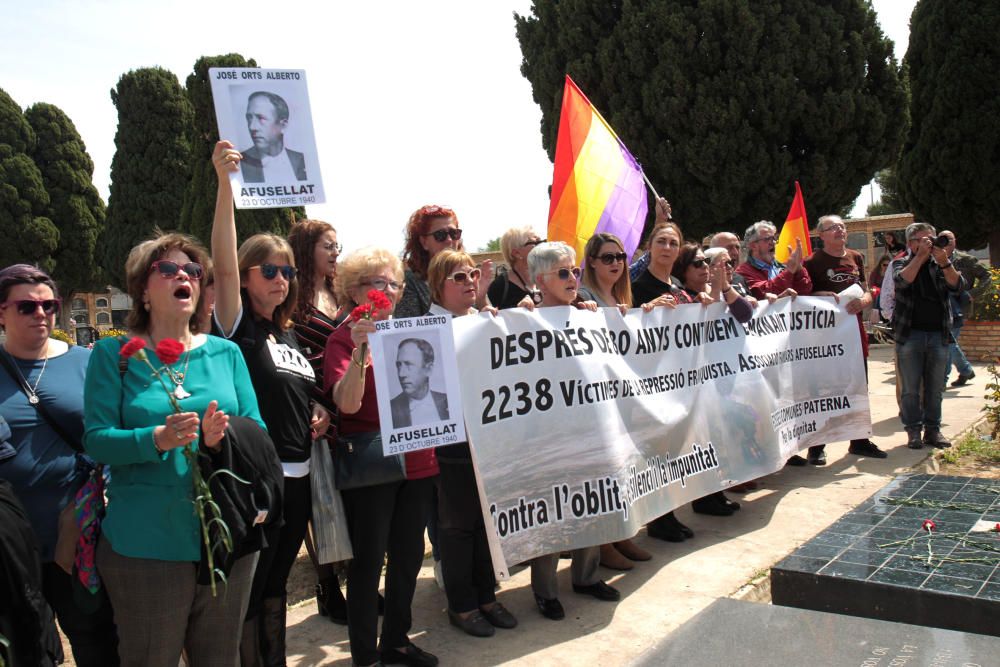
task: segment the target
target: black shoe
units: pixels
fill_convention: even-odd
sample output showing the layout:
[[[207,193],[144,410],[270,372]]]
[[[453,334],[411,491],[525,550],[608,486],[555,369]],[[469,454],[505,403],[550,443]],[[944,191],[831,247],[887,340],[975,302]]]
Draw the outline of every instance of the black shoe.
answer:
[[[871,440],[865,440],[856,443],[852,442],[849,447],[849,453],[856,455],[882,459],[887,458],[887,453],[878,448]]]
[[[827,464],[827,459],[825,451],[825,445],[816,448],[810,447],[807,456],[807,460],[808,464],[818,466],[823,466]]]
[[[590,595],[602,601],[619,601],[621,596],[618,590],[602,581],[589,585],[579,585],[573,584],[573,589],[577,594]]]
[[[807,460],[801,456],[796,454],[789,458],[786,462],[785,466],[790,466],[799,467],[807,465]]]
[[[951,387],[958,387],[965,386],[975,377],[975,373],[973,372],[966,376],[961,374],[960,373],[956,380],[951,383]]]
[[[667,520],[678,529],[685,538],[694,538],[694,531],[678,520],[673,511],[667,514]]]
[[[331,622],[341,625],[347,625],[347,613],[346,602],[340,589],[338,579],[335,577],[319,582],[315,588],[318,613],[322,616],[327,617]]]
[[[734,512],[733,508],[728,507],[712,495],[694,500],[691,504],[692,509],[696,513],[714,516],[731,516]]]
[[[488,609],[480,608],[480,611],[485,619],[494,626],[503,629],[511,629],[517,626],[517,620],[500,602],[495,602],[492,607]]]
[[[552,620],[562,620],[565,616],[564,610],[558,598],[546,599],[536,594],[534,595],[537,607],[542,615]]]
[[[647,524],[647,534],[653,538],[676,543],[683,542],[686,538],[693,537],[693,531],[679,522],[675,517],[673,511],[654,520]]]
[[[908,439],[907,443],[907,447],[911,449],[922,449],[924,445],[921,439],[920,431],[908,431],[907,434]]]
[[[724,506],[734,511],[737,511],[741,509],[741,505],[739,502],[732,500],[724,495],[721,491],[714,495]]]
[[[382,664],[404,664],[413,667],[436,667],[440,661],[436,656],[421,649],[410,641],[404,650],[382,648],[380,652]]]
[[[495,628],[484,616],[478,609],[471,612],[470,615],[464,618],[450,609],[448,609],[448,616],[451,624],[464,631],[465,633],[475,637],[489,637],[495,635]]]
[[[939,429],[929,428],[924,431],[923,444],[937,448],[948,448],[952,446],[952,443],[945,438]]]

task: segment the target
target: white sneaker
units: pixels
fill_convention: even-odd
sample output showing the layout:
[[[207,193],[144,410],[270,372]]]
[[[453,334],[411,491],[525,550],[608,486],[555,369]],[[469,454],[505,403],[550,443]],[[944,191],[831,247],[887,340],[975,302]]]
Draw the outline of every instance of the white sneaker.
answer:
[[[437,585],[441,591],[445,591],[445,585],[443,577],[442,566],[441,561],[436,561],[434,565],[434,575]]]

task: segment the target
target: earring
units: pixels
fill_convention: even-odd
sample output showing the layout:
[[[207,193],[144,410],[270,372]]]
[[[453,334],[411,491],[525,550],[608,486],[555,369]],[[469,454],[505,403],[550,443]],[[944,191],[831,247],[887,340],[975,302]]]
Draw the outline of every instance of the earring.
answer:
[[[150,310],[150,304],[148,301],[144,301],[146,302],[143,302],[143,306],[146,312],[149,312]]]

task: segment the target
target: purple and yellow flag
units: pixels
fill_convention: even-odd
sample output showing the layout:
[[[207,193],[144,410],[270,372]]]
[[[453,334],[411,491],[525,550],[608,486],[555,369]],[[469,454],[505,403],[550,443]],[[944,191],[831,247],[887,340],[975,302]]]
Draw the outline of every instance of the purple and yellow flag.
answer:
[[[641,167],[611,128],[567,74],[565,83],[555,157],[548,227],[548,240],[565,242],[576,249],[578,262],[584,263],[583,250],[588,239],[596,232],[612,233],[622,239],[626,253],[631,257],[639,243],[647,212],[646,194]]]

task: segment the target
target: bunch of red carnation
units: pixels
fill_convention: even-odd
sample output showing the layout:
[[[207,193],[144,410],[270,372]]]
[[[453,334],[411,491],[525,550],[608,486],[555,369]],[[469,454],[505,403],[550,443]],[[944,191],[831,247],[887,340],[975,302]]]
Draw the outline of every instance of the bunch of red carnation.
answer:
[[[362,319],[371,319],[377,311],[391,310],[393,305],[390,299],[381,290],[373,289],[366,293],[370,303],[357,306],[352,311],[350,316],[351,320],[356,322]]]
[[[154,351],[159,359],[166,365],[171,365],[177,362],[185,350],[184,345],[175,339],[169,338],[165,338],[157,344]],[[145,353],[137,354],[146,347],[146,343],[142,338],[134,337],[125,343],[120,349],[119,355],[127,359],[135,355],[137,359],[145,360]]]
[[[927,531],[929,534],[937,528],[936,524],[933,520],[927,519],[922,522],[922,529]]]

